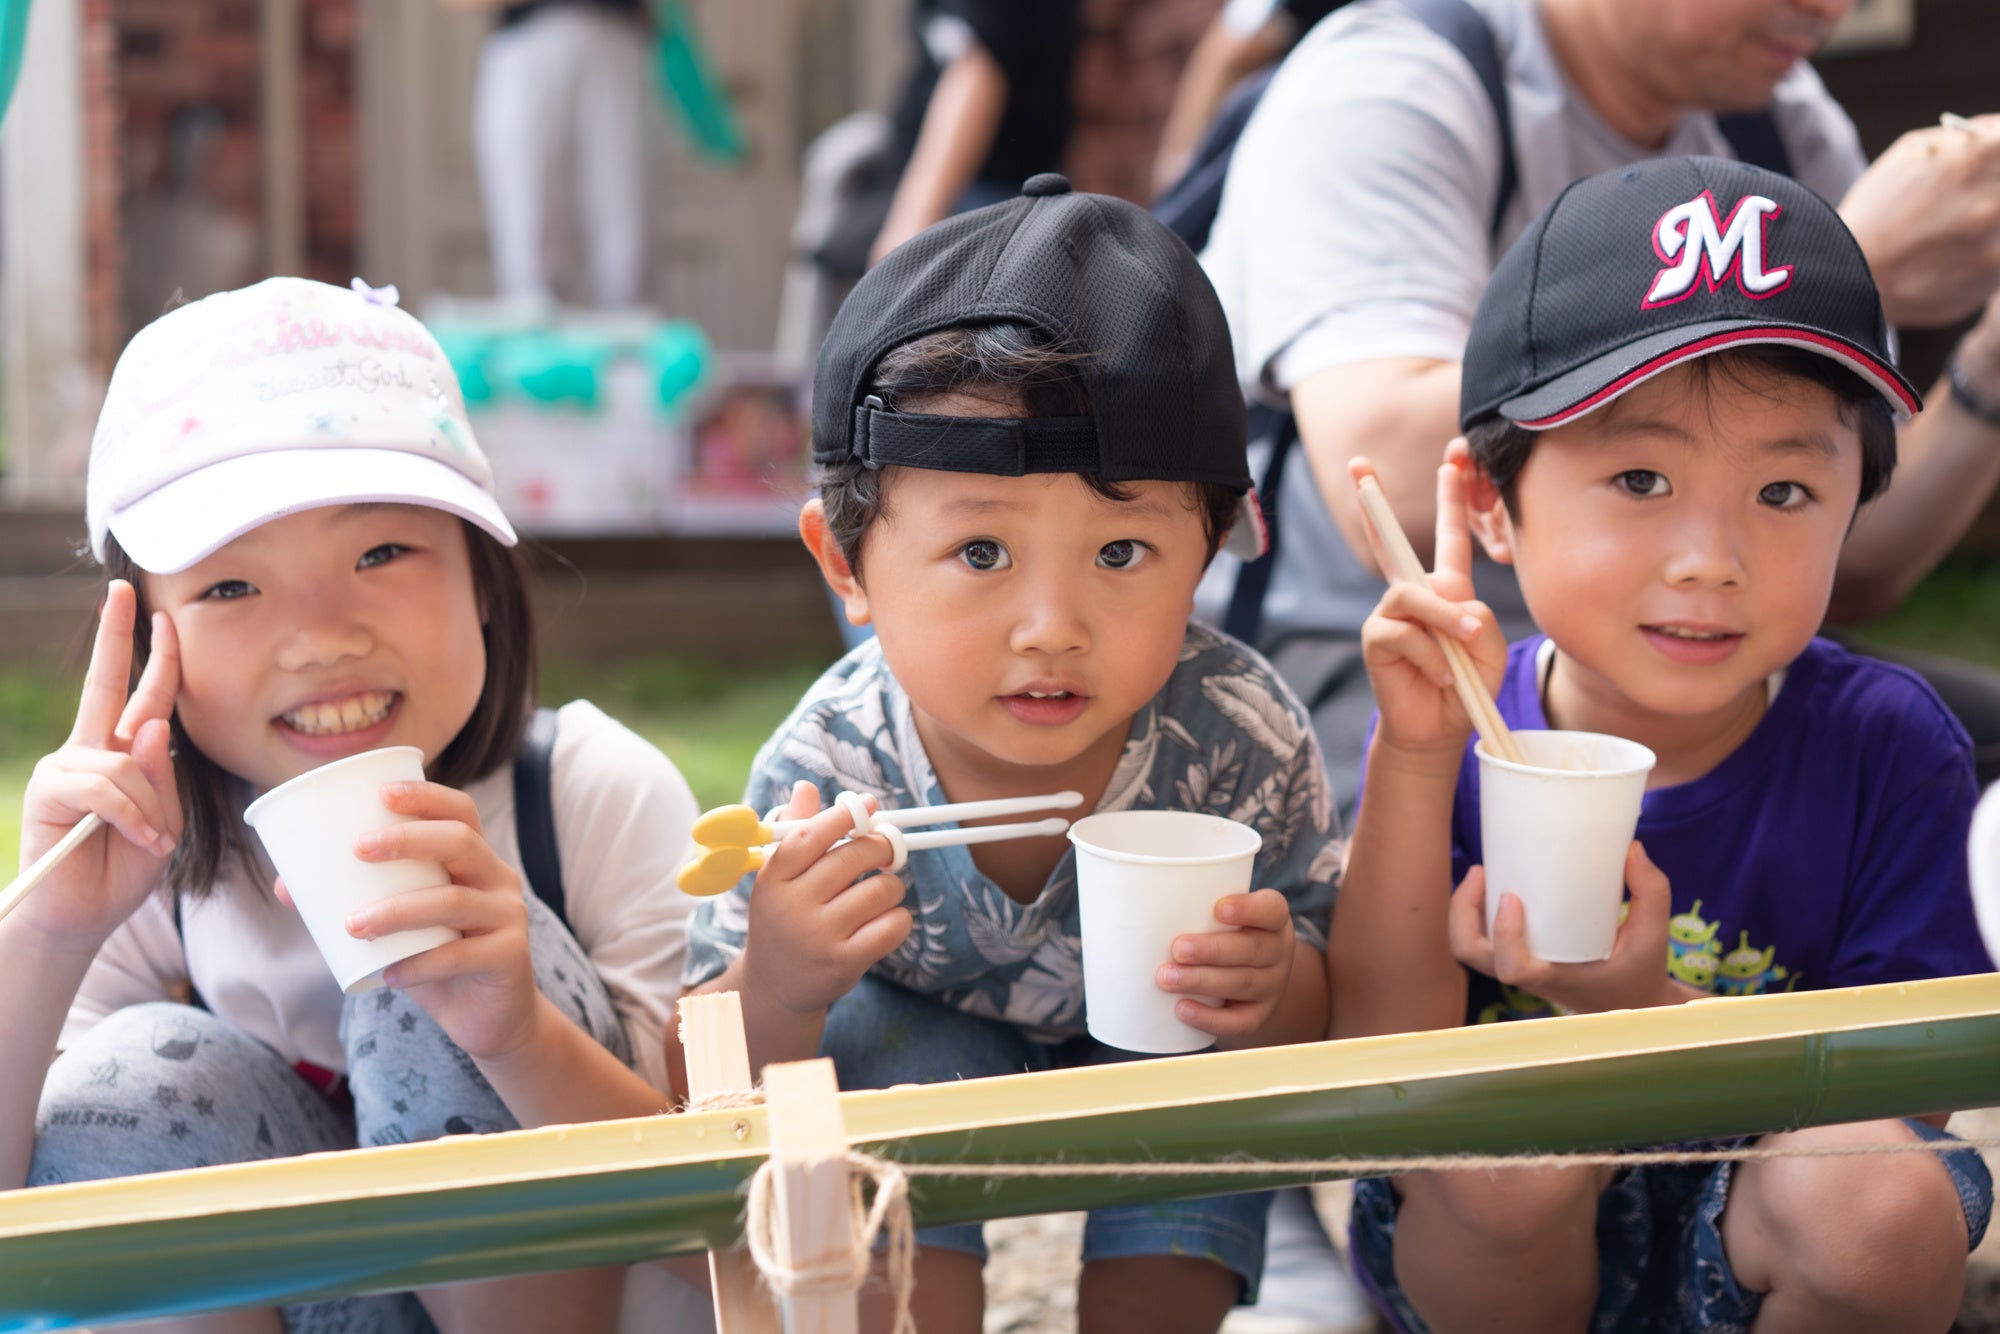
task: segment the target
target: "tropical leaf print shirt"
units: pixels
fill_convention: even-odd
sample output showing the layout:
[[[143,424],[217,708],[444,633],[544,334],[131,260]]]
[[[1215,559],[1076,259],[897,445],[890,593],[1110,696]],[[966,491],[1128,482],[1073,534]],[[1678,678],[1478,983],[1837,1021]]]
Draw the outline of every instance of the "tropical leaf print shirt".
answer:
[[[1299,938],[1322,951],[1344,851],[1319,750],[1304,709],[1265,661],[1251,649],[1212,629],[1190,624],[1177,666],[1165,686],[1137,715],[1098,810],[1169,809],[1214,813],[1251,825],[1263,836],[1251,883],[1286,894]],[[977,869],[967,847],[913,851],[904,875],[915,930],[873,970],[879,976],[975,1014],[1014,1023],[1044,1041],[1084,1033],[1080,933],[1073,852],[1065,855],[1034,902],[1018,903]],[[915,728],[909,701],[872,641],[851,652],[821,677],[756,757],[745,800],[761,813],[782,803],[798,779],[815,783],[824,802],[847,790],[873,795],[885,810],[947,802]],[[684,981],[689,988],[717,977],[744,948],[753,876],[700,906],[693,919]]]

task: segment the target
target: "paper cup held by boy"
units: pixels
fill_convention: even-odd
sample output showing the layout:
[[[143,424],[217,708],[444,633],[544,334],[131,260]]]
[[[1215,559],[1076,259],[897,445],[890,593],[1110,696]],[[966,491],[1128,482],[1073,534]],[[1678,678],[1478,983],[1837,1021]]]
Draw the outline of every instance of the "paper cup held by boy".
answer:
[[[1968,848],[1970,881],[1978,930],[1989,957],[2000,962],[2000,783],[1988,787],[1976,806],[1971,825]]]
[[[1486,879],[1486,922],[1490,933],[1502,895],[1512,893],[1525,907],[1527,945],[1536,956],[1548,962],[1590,962],[1610,957],[1624,898],[1624,863],[1637,826],[1646,780],[1657,759],[1649,748],[1622,738],[1595,733],[1560,731],[1515,731],[1526,764],[1512,764],[1478,747],[1481,831]]]
[[[1176,936],[1227,930],[1214,916],[1215,903],[1227,894],[1248,892],[1261,837],[1250,827],[1218,816],[1186,812],[1150,810],[1097,814],[1072,823],[1067,835],[1075,846],[1087,1027],[1093,1038],[1124,1050],[1159,1054],[1195,1051],[1213,1044],[1213,1036],[1182,1022],[1175,1013],[1179,995],[1161,990],[1155,976],[1169,960]]]
[[[244,816],[261,839],[321,953],[344,992],[355,993],[381,985],[381,971],[392,963],[460,938],[460,933],[447,927],[431,927],[362,940],[347,933],[346,919],[361,907],[402,892],[446,883],[449,877],[437,862],[411,859],[377,863],[361,861],[352,850],[358,837],[413,818],[386,810],[378,794],[385,783],[423,781],[421,749],[397,745],[336,760],[283,783],[253,802]]]

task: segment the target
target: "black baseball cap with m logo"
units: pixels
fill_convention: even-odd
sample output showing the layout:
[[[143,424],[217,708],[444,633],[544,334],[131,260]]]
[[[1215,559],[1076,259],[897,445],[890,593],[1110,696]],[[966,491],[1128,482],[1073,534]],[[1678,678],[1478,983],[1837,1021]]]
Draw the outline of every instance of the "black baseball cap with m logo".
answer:
[[[1461,427],[1498,415],[1532,430],[1554,427],[1583,416],[1674,365],[1732,347],[1767,343],[1795,347],[1837,360],[1878,391],[1901,421],[1922,407],[1916,391],[1893,365],[1889,331],[1866,259],[1832,205],[1787,176],[1733,160],[1682,156],[1652,160],[1574,181],[1535,219],[1497,265],[1475,316],[1462,367]]]

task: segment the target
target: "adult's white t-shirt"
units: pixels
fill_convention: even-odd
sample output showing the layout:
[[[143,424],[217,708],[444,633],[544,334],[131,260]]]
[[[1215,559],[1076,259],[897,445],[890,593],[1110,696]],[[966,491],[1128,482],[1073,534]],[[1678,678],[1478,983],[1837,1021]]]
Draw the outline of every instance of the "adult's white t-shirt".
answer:
[[[1459,361],[1475,309],[1496,260],[1533,217],[1572,180],[1653,157],[1690,154],[1736,156],[1711,113],[1686,111],[1663,146],[1651,149],[1625,140],[1572,89],[1548,41],[1535,0],[1466,0],[1491,27],[1505,72],[1519,179],[1496,240],[1490,233],[1500,164],[1499,125],[1491,102],[1466,59],[1392,0],[1361,0],[1322,21],[1297,45],[1274,78],[1238,142],[1203,263],[1223,302],[1246,395],[1281,407],[1299,382],[1328,367],[1401,356]],[[1379,595],[1381,583],[1358,564],[1333,525],[1302,454],[1290,461],[1279,499],[1281,546],[1265,605],[1263,643],[1293,631],[1356,632]],[[1771,110],[1798,180],[1836,203],[1867,165],[1853,125],[1810,68],[1801,63],[1779,83]],[[1203,614],[1219,618],[1238,565],[1220,558],[1202,590]],[[1505,582],[1482,593],[1519,607]]]

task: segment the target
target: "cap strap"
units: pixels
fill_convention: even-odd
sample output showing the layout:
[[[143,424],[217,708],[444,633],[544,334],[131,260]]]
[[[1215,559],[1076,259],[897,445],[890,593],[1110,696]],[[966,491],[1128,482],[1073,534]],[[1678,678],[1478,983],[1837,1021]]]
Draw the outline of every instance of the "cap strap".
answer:
[[[950,471],[1012,476],[1034,473],[1101,471],[1102,464],[1096,420],[1087,416],[1018,419],[894,413],[882,408],[873,396],[854,409],[852,457],[872,469],[895,465]]]

